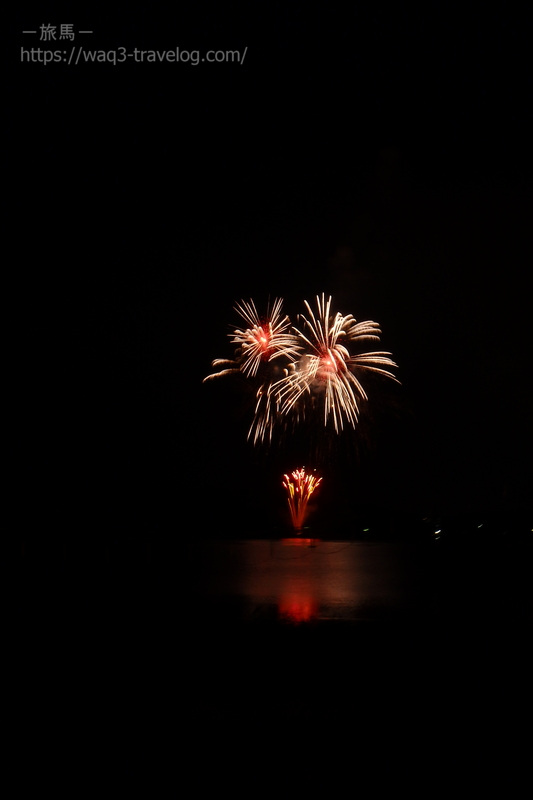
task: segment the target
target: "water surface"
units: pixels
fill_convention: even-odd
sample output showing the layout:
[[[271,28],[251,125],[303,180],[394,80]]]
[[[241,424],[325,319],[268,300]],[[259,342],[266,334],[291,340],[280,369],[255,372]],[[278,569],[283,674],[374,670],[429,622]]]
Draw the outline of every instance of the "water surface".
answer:
[[[225,614],[249,621],[267,619],[290,623],[333,620],[354,621],[407,618],[416,618],[426,611],[430,602],[427,570],[430,566],[430,555],[414,544],[329,541],[293,537],[278,540],[220,541],[204,541],[196,552],[197,564],[196,602],[201,602],[204,614]]]

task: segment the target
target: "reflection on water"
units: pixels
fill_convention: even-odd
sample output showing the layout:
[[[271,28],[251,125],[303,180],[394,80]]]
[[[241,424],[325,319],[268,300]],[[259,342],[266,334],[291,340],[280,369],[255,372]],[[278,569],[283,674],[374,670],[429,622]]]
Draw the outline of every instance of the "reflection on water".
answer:
[[[308,622],[314,620],[362,620],[387,618],[416,613],[425,607],[423,568],[417,548],[409,544],[347,542],[302,538],[289,538],[273,541],[216,541],[203,543],[201,559],[199,591],[207,605],[251,621],[271,619],[294,623]]]
[[[294,623],[307,622],[319,617],[319,606],[316,598],[311,595],[306,595],[296,588],[295,590],[280,596],[278,604],[278,612],[280,618]]]
[[[295,623],[308,622],[319,617],[320,606],[317,597],[314,593],[312,582],[293,581],[289,579],[282,590],[277,603],[277,610],[279,618],[284,621]],[[290,547],[317,547],[320,543],[320,539],[298,538],[287,538],[280,541],[282,545]]]

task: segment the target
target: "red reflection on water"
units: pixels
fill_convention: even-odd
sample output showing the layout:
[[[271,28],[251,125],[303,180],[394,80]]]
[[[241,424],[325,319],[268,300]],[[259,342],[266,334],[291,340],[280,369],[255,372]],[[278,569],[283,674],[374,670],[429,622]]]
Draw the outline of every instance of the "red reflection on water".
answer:
[[[315,584],[311,575],[307,573],[308,560],[304,552],[300,552],[295,558],[301,568],[297,570],[297,575],[286,576],[283,587],[280,592],[278,602],[278,615],[285,620],[294,623],[308,622],[314,619],[318,618],[320,605]],[[308,538],[282,538],[281,544],[288,547],[313,548],[320,544],[320,539]],[[287,557],[286,563],[292,562],[292,557]]]
[[[303,546],[312,547],[316,546],[320,543],[320,539],[302,538],[298,537],[298,538],[292,537],[294,538],[284,538],[281,540],[281,544],[287,546]]]
[[[278,610],[279,616],[292,622],[296,623],[307,622],[318,617],[319,605],[315,597],[297,593],[290,593],[280,597],[278,605]]]

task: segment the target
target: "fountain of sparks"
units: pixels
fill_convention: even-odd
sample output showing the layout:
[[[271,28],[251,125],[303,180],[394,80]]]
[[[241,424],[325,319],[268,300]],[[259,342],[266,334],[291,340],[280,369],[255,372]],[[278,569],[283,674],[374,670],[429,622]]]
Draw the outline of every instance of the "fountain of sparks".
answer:
[[[293,525],[297,533],[301,533],[307,513],[309,500],[311,496],[318,488],[322,481],[322,479],[313,474],[306,474],[304,466],[299,470],[295,470],[289,475],[285,474],[282,484],[287,491],[288,495],[288,502]]]

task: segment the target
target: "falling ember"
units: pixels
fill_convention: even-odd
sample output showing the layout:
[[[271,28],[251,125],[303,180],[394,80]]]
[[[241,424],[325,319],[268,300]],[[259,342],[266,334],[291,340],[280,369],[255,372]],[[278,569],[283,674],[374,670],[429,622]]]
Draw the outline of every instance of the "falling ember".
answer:
[[[288,495],[288,503],[294,528],[298,531],[302,529],[307,512],[307,508],[310,497],[319,486],[323,478],[318,478],[312,474],[306,474],[304,466],[299,470],[293,471],[290,476],[286,474],[282,483],[283,487],[287,489]]]

